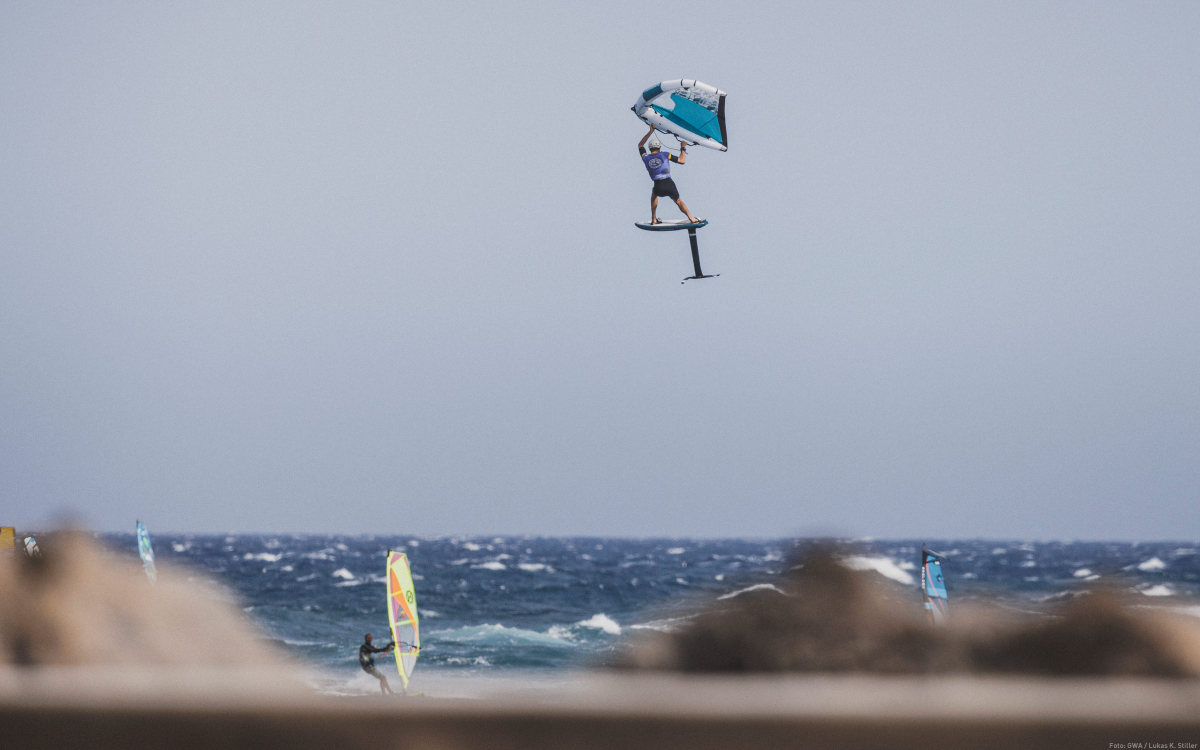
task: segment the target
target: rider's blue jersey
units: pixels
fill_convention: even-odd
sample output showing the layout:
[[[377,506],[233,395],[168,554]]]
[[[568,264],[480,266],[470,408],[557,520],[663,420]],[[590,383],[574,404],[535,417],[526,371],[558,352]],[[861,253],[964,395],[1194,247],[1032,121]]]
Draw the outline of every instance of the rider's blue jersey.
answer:
[[[670,177],[670,154],[665,151],[661,150],[642,155],[643,161],[652,179],[656,181]]]

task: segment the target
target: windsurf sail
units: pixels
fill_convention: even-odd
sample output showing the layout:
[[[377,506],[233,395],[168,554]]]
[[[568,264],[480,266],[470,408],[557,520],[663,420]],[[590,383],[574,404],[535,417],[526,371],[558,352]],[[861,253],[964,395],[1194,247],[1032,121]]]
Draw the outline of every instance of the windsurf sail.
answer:
[[[937,625],[945,625],[948,621],[948,597],[943,577],[942,566],[943,557],[927,549],[923,543],[922,548],[922,558],[921,577],[925,608],[932,624]]]
[[[406,693],[411,676],[420,652],[419,621],[413,580],[407,555],[389,550],[387,557],[386,576],[386,594],[390,627],[397,667]]]
[[[144,524],[139,519],[136,524],[136,534],[139,553],[142,560],[146,574],[152,583],[156,581],[157,575],[152,546],[148,532]]]
[[[633,110],[640,119],[660,130],[674,135],[681,140],[721,151],[727,151],[728,139],[725,118],[725,105],[726,93],[709,85],[694,80],[682,79],[662,82],[645,90],[634,105]]]

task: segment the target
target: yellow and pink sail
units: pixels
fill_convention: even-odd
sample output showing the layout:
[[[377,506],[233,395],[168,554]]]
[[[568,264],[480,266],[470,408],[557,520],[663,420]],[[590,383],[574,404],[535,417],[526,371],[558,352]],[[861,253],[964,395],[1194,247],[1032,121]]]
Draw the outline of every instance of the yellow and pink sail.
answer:
[[[389,621],[392,639],[395,645],[394,652],[399,673],[406,691],[420,651],[419,620],[413,578],[406,553],[389,551],[387,556],[386,583]]]

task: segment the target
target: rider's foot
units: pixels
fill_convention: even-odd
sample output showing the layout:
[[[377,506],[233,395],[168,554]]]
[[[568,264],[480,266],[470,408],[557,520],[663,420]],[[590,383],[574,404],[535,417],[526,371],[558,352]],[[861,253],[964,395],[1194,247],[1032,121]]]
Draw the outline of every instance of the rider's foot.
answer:
[[[656,217],[652,217],[651,225],[652,224],[660,224],[662,220]]]

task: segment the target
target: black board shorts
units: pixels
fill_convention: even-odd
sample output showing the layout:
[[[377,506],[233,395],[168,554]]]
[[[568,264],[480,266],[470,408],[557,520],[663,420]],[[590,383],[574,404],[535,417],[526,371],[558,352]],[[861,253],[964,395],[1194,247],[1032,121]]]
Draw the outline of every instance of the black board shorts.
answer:
[[[679,200],[679,192],[671,177],[667,177],[660,180],[655,180],[652,195],[656,197],[668,197],[674,200]]]
[[[363,671],[379,679],[383,679],[383,675],[378,671],[375,665],[366,663],[360,663],[361,668],[362,667]]]

